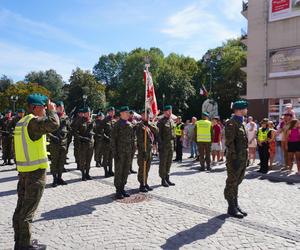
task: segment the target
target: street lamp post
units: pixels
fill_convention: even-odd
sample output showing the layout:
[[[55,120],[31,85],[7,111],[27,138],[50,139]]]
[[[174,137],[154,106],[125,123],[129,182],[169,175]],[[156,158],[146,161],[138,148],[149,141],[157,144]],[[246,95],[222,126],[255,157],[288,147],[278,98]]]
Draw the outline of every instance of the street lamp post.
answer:
[[[86,106],[87,94],[86,96],[84,93],[83,97],[84,105],[84,109]]]
[[[213,71],[217,64],[217,62],[221,60],[221,54],[219,51],[215,57],[213,56],[212,55],[210,51],[208,51],[204,56],[204,61],[208,64],[210,73],[210,85],[209,92],[213,94]]]
[[[13,103],[13,114],[15,111],[15,105],[18,100],[18,96],[13,96],[15,95],[11,96],[11,98],[10,98]]]
[[[163,100],[163,108],[164,110],[165,102],[165,94],[163,92],[162,96]]]

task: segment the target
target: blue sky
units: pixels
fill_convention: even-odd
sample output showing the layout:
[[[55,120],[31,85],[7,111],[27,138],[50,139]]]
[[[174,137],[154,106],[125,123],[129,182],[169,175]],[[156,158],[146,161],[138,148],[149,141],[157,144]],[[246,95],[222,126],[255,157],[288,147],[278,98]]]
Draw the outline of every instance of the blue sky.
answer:
[[[153,0],[149,1],[139,0],[55,0],[48,1],[34,0],[0,0],[0,75],[5,74],[17,81],[22,80],[27,73],[33,70],[46,70],[52,68],[63,76],[64,80],[68,80],[72,70],[78,67],[91,70],[98,60],[100,55],[122,51],[129,51],[137,47],[149,48],[158,47],[162,49],[165,55],[174,52],[199,59],[209,49],[220,45],[227,39],[240,36],[240,29],[246,27],[246,21],[240,13],[242,0],[183,0]]]

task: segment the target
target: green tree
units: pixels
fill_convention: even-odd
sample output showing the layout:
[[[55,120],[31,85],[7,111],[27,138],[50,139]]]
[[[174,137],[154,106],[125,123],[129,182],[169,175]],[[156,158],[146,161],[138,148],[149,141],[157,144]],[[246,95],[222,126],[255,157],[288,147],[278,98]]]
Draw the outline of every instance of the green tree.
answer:
[[[95,76],[89,71],[85,71],[79,68],[78,68],[72,72],[69,82],[70,82],[68,89],[68,94],[66,102],[67,110],[68,112],[75,108],[77,109],[84,106],[84,101],[83,96],[85,95],[87,96],[86,105],[90,107],[91,109],[95,111],[104,109],[106,105],[105,96],[105,87],[103,84],[96,80]]]
[[[62,76],[58,74],[55,70],[51,69],[50,70],[42,71],[33,71],[29,73],[25,76],[25,82],[31,82],[36,83],[44,87],[50,91],[52,95],[52,98],[56,100],[60,99],[62,96],[62,88],[64,84]]]
[[[0,91],[3,92],[11,85],[13,84],[13,80],[9,78],[5,75],[1,75],[3,76],[0,79]]]
[[[27,97],[29,94],[36,93],[40,93],[45,95],[49,97],[51,97],[51,95],[49,91],[45,88],[35,83],[26,83],[21,81],[14,84],[10,85],[5,91],[0,93],[0,110],[4,110],[8,108],[12,108],[13,105],[11,101],[11,96],[18,96],[18,99],[16,103],[16,109],[19,108],[26,108],[27,104]]]

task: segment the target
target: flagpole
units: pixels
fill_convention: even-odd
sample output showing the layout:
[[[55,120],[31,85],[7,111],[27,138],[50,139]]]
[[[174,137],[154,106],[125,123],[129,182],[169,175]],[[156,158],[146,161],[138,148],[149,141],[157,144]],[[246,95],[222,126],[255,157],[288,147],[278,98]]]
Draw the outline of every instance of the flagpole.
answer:
[[[149,66],[150,68],[149,59],[147,58],[145,59],[146,63],[145,66],[146,70],[145,85],[145,111],[144,109],[145,115],[145,119],[147,122],[148,117],[147,100],[147,94],[148,82]],[[148,154],[147,153],[147,126],[145,126],[144,131],[144,148],[145,152],[143,152],[144,159],[143,174],[143,184],[145,187],[146,183],[146,161],[144,153]]]

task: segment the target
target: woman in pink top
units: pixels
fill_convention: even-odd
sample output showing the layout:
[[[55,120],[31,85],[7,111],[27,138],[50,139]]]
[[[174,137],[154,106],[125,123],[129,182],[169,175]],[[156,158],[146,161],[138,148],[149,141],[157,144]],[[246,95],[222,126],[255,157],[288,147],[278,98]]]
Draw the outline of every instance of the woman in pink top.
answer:
[[[294,158],[296,158],[297,165],[298,171],[297,173],[299,176],[300,172],[300,124],[298,120],[297,119],[293,119],[288,125],[288,128],[286,132],[286,136],[287,140],[286,141],[287,145],[288,157],[288,168],[290,172],[292,170]]]

